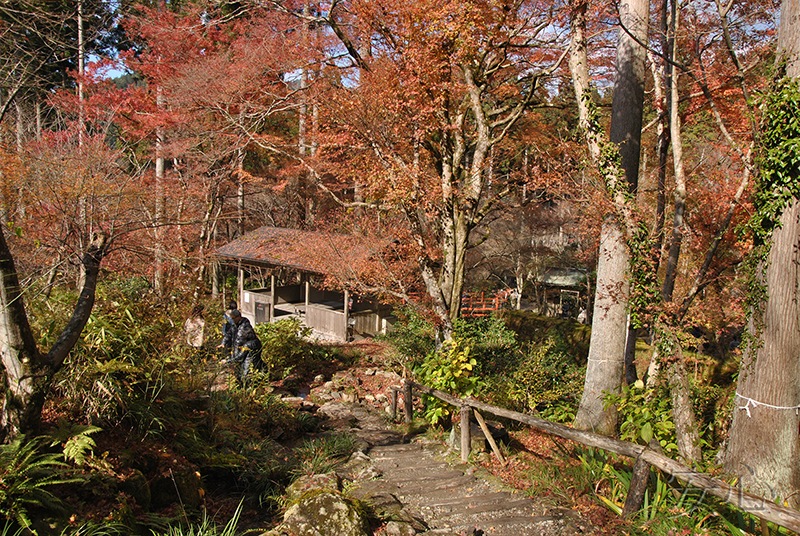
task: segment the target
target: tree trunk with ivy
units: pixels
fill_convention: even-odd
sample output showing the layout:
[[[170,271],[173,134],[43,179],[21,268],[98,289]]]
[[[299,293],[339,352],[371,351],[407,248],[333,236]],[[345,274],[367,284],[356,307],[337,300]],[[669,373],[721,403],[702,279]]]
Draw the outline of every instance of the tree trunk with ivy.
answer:
[[[607,217],[602,228],[593,313],[592,330],[584,390],[574,423],[575,427],[609,435],[616,434],[617,411],[614,407],[605,408],[602,398],[604,392],[619,392],[623,377],[627,327],[629,289],[628,270],[629,259],[624,229],[631,226],[620,214]],[[616,73],[610,132],[610,142],[619,145],[619,168],[624,171],[624,177],[618,176],[617,169],[599,169],[605,175],[611,195],[616,198],[625,198],[624,190],[635,191],[638,182],[646,51],[639,43],[647,41],[649,17],[649,2],[645,0],[634,0],[620,7],[620,19],[625,28],[620,30],[615,66]],[[587,93],[585,43],[573,38],[571,64],[578,101],[582,100]],[[585,11],[585,5],[577,2],[573,6],[573,33],[582,32],[580,18]],[[597,137],[591,133],[586,136],[593,159],[598,163],[599,151]],[[590,132],[593,128],[582,119],[581,123]],[[618,208],[626,202],[614,200]]]
[[[766,102],[763,141],[762,177],[758,187],[756,225],[757,241],[764,243],[755,250],[760,253],[755,273],[748,331],[751,337],[743,353],[734,405],[734,411],[725,458],[725,471],[738,476],[743,487],[770,500],[788,500],[793,507],[800,506],[800,414],[800,267],[800,142],[800,128],[796,125],[800,112],[800,91],[797,80],[800,75],[800,0],[784,0],[782,4],[778,48],[781,70],[785,69],[785,78],[778,82],[776,89]]]

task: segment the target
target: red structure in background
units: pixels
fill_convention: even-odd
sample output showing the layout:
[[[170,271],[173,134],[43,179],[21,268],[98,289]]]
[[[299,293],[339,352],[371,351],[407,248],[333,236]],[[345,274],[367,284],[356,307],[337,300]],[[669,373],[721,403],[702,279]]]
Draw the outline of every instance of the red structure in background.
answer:
[[[462,295],[461,316],[466,318],[475,317],[482,317],[489,316],[493,312],[504,308],[508,302],[511,295],[512,291],[508,290],[499,290],[489,294],[483,292],[477,293],[466,292]]]

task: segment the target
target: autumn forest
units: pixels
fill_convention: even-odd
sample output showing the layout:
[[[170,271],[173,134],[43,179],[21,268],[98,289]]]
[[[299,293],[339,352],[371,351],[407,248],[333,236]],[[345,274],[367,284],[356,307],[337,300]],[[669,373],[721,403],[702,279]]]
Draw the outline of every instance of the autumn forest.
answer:
[[[3,0],[0,4],[0,353],[2,357],[0,440],[18,459],[63,421],[72,421],[72,440],[55,441],[88,453],[95,433],[127,426],[145,442],[165,435],[164,384],[203,386],[196,356],[180,345],[183,322],[194,305],[205,305],[208,345],[216,345],[223,311],[244,285],[263,286],[269,275],[217,256],[217,249],[262,226],[353,236],[370,254],[351,264],[322,254],[329,249],[311,241],[299,246],[319,253],[320,287],[379,299],[395,308],[395,335],[387,335],[399,371],[435,379],[431,358],[445,345],[470,345],[475,361],[469,394],[600,434],[646,444],[655,436],[668,455],[791,509],[800,505],[800,273],[800,88],[800,5],[797,0],[564,0],[335,0],[319,3],[304,0]],[[299,375],[304,363],[346,362],[352,355],[295,339],[295,333],[258,331],[270,355],[268,381]],[[14,528],[49,533],[31,521],[46,500],[12,491],[10,470],[0,470],[0,511]],[[506,327],[464,319],[469,296],[502,292],[505,298]],[[572,323],[553,338],[527,342],[522,315],[539,318],[562,316]],[[565,294],[544,284],[553,269],[582,274],[582,283]],[[240,393],[228,404],[242,414],[264,415],[265,396]],[[72,456],[65,463],[85,473],[111,471],[105,461]],[[515,350],[479,350],[500,332]],[[247,485],[265,490],[280,478],[251,475]],[[580,329],[586,331],[586,351],[569,342]],[[270,427],[288,418],[270,403]],[[69,478],[59,473],[41,486],[64,486]]]

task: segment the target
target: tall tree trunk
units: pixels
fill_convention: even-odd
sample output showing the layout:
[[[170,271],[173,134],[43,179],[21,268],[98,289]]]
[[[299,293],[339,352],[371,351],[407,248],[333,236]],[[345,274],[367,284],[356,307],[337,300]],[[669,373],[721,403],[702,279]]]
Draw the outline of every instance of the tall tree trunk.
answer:
[[[674,210],[673,223],[662,293],[665,301],[672,301],[679,257],[682,244],[685,208],[686,204],[686,182],[683,158],[681,128],[678,106],[679,102],[678,85],[678,74],[676,71],[670,78],[671,83],[667,89],[670,95],[670,106],[669,110],[670,126],[670,133],[675,179],[675,187],[673,193]],[[677,35],[679,24],[678,18],[679,12],[673,1],[671,30],[670,35]],[[677,39],[672,38],[673,47],[677,46]],[[671,50],[671,57],[675,57],[676,49]]]
[[[673,195],[674,210],[673,225],[662,291],[664,302],[673,301],[674,290],[683,237],[684,216],[686,205],[686,178],[683,158],[681,124],[678,107],[679,101],[678,83],[679,79],[678,72],[674,72],[669,78],[669,124],[675,179]],[[693,409],[693,403],[682,352],[677,341],[672,347],[678,348],[676,355],[660,356],[669,360],[670,364],[668,375],[673,407],[672,411],[676,429],[676,437],[679,454],[686,463],[702,461],[699,428]],[[672,1],[670,39],[673,47],[670,52],[670,58],[675,58],[677,54],[677,38],[680,12],[676,1]]]
[[[665,215],[666,205],[666,186],[667,164],[670,134],[669,129],[669,111],[671,107],[671,92],[673,67],[672,62],[672,40],[669,31],[669,0],[662,0],[659,10],[660,14],[659,28],[661,49],[662,67],[656,69],[656,61],[653,57],[654,90],[656,98],[656,105],[659,115],[657,133],[658,170],[657,175],[657,188],[654,233],[654,240],[659,253],[655,261],[660,264],[664,238]]]
[[[800,438],[798,432],[800,424],[800,321],[800,202],[795,196],[780,217],[780,225],[776,225],[772,233],[768,258],[759,268],[761,284],[766,286],[767,295],[761,309],[752,312],[748,329],[755,340],[745,350],[738,378],[735,407],[724,463],[726,471],[739,476],[743,487],[760,494],[768,500],[788,499],[793,506],[800,506]],[[787,60],[786,77],[800,78],[800,0],[782,0],[778,47],[778,56]]]
[[[107,251],[106,236],[95,235],[82,260],[86,275],[85,284],[79,296],[72,316],[52,347],[46,354],[41,353],[36,344],[29,323],[14,261],[4,237],[4,233],[0,229],[0,357],[2,361],[0,388],[3,398],[2,412],[0,416],[0,442],[19,434],[36,434],[39,430],[42,408],[51,390],[54,375],[60,370],[67,356],[78,340],[92,310],[100,264]]]
[[[584,387],[578,412],[573,425],[577,428],[613,436],[616,432],[617,413],[615,408],[605,409],[602,398],[605,392],[618,392],[622,382],[627,329],[627,305],[629,290],[627,275],[629,259],[623,234],[617,222],[607,221],[602,225],[598,266],[589,354]]]
[[[769,257],[763,272],[763,283],[767,287],[768,296],[763,312],[763,326],[758,330],[758,319],[751,320],[748,330],[759,337],[747,346],[740,368],[734,411],[725,458],[725,471],[739,476],[743,487],[772,500],[795,494],[791,499],[796,507],[800,501],[796,493],[800,486],[800,419],[797,409],[800,405],[800,327],[798,320],[800,309],[800,203],[796,199],[780,218],[781,226],[774,231]]]
[[[629,293],[628,269],[629,259],[622,223],[612,215],[603,224],[598,263],[591,338],[584,390],[574,423],[575,427],[610,435],[616,433],[617,410],[613,407],[605,409],[602,398],[603,392],[618,392],[622,382],[627,331],[627,312]],[[626,188],[633,193],[638,183],[646,50],[639,44],[647,42],[649,15],[649,4],[647,0],[633,0],[620,6],[620,24],[625,27],[620,29],[615,66],[616,70],[610,134],[610,141],[619,145],[621,166],[626,180],[626,184],[620,184],[616,178],[616,170],[603,169],[599,170],[609,178],[610,194],[617,199],[621,198],[620,191]],[[572,51],[585,50],[585,44],[573,44]],[[585,98],[585,92],[578,98]]]
[[[163,221],[165,200],[164,196],[165,190],[165,162],[163,146],[164,140],[164,134],[163,127],[159,126],[156,130],[155,151],[155,197],[154,220],[154,274],[153,284],[155,292],[159,296],[163,295],[164,289],[164,261],[165,255],[163,225]],[[156,90],[156,103],[159,111],[165,106],[161,88],[159,86]]]

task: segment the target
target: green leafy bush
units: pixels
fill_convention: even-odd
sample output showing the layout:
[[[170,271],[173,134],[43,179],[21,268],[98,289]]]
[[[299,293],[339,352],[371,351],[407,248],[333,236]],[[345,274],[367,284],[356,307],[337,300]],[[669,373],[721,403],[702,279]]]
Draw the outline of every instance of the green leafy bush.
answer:
[[[652,438],[657,439],[665,453],[669,454],[677,451],[675,435],[675,425],[672,419],[671,403],[668,396],[663,396],[651,389],[646,389],[642,381],[638,380],[633,386],[624,385],[619,394],[613,393],[606,393],[603,399],[606,409],[614,404],[617,408],[619,413],[621,439],[647,445]]]
[[[277,379],[289,373],[294,367],[302,367],[310,354],[310,345],[307,339],[311,332],[310,328],[306,327],[299,319],[285,319],[272,323],[258,323],[254,328],[263,345],[261,359],[264,368],[271,379]]]
[[[440,349],[432,352],[414,371],[416,377],[419,382],[430,387],[447,392],[458,397],[475,396],[484,384],[479,375],[472,374],[477,362],[470,354],[471,348],[467,341],[457,338],[453,338],[443,343]],[[424,397],[426,409],[424,418],[433,424],[452,416],[452,408],[447,404],[433,397]]]
[[[380,337],[388,343],[400,354],[403,366],[412,366],[423,361],[435,348],[435,327],[432,321],[415,308],[411,307],[400,307],[394,311],[398,319],[391,331]]]
[[[524,413],[541,412],[547,417],[562,422],[571,421],[576,410],[583,384],[585,369],[577,365],[571,357],[558,350],[555,339],[547,338],[542,344],[531,344],[526,353],[522,353],[507,375],[495,377],[491,391],[496,403],[509,406],[513,409]]]
[[[454,337],[471,342],[471,354],[476,360],[479,373],[483,375],[497,374],[506,375],[510,367],[517,359],[518,344],[515,332],[509,329],[503,319],[497,316],[469,319],[458,319],[454,324]]]
[[[515,333],[520,344],[524,346],[542,344],[551,338],[554,342],[554,349],[569,357],[574,363],[584,364],[588,356],[589,342],[591,334],[591,328],[572,319],[547,317],[526,311],[500,311],[499,316],[505,323],[507,327]]]

